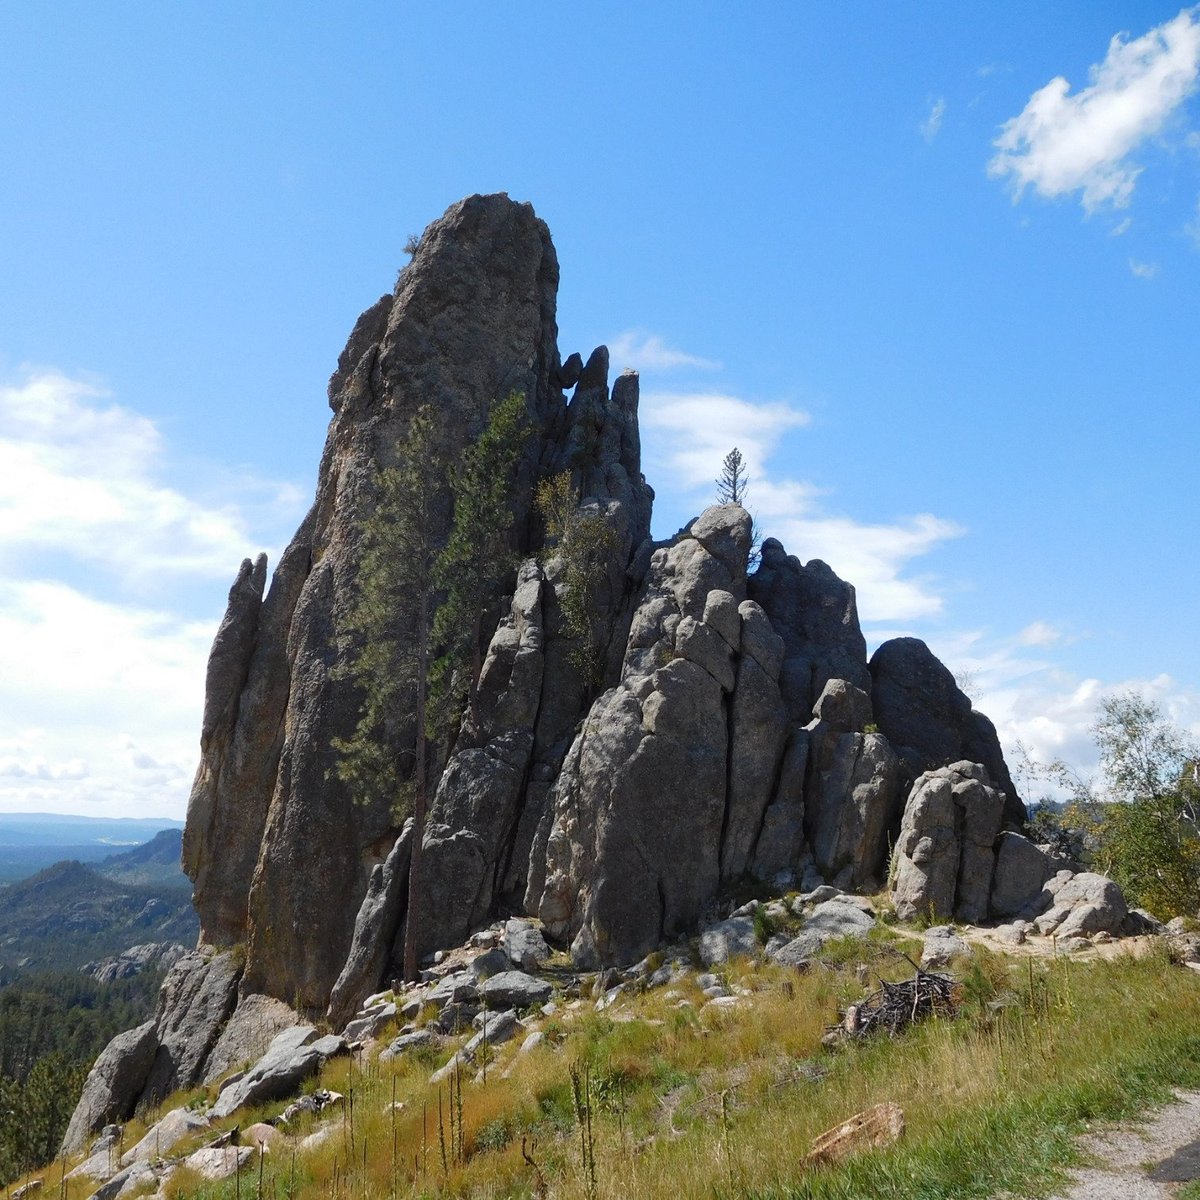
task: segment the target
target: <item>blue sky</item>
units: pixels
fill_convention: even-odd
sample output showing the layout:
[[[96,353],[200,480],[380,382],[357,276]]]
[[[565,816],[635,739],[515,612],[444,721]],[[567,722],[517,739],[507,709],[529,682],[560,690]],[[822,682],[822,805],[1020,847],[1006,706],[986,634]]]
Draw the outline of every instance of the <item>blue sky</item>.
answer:
[[[553,231],[562,269],[559,315],[562,354],[609,343],[615,364],[642,370],[645,472],[657,491],[656,532],[667,535],[707,503],[723,452],[736,442],[752,461],[751,504],[763,529],[803,559],[821,557],[857,586],[868,641],[913,632],[939,652],[1012,743],[1089,766],[1088,723],[1104,691],[1136,686],[1200,733],[1194,534],[1200,379],[1200,12],[1170,3],[845,4],[581,4],[12,4],[0,7],[0,808],[181,816],[197,752],[204,658],[239,560],[283,544],[309,502],[327,422],[324,385],[357,314],[393,283],[405,240],[463,194],[500,190],[531,201]]]

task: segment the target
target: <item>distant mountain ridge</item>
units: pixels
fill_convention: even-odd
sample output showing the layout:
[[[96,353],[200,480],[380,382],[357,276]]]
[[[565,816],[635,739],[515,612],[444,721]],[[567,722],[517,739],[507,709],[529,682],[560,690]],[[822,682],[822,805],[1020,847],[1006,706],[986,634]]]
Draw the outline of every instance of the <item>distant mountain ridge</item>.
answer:
[[[60,861],[73,860],[85,863],[99,862],[128,847],[138,847],[150,841],[164,829],[182,829],[182,822],[167,818],[101,818],[73,815],[38,813],[0,813],[0,884],[15,882]]]
[[[183,872],[181,864],[182,828],[177,827],[161,830],[150,840],[129,850],[105,858],[94,868],[98,873],[113,881],[132,885],[161,886],[191,890],[190,882]]]
[[[170,828],[124,854],[108,856],[101,864],[88,865],[72,860],[61,861],[0,890],[0,983],[31,971],[67,970],[126,951],[131,946],[153,942],[195,944],[199,924],[191,903],[191,889],[179,866],[180,830]]]

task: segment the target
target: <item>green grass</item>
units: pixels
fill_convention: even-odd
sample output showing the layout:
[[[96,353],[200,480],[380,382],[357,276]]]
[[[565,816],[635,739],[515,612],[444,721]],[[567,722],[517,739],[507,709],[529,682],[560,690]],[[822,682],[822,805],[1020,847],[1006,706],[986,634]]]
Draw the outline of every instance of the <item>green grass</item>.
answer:
[[[443,1172],[440,1141],[453,1145],[449,1088],[429,1085],[430,1061],[331,1063],[320,1082],[348,1096],[346,1111],[333,1113],[334,1136],[306,1157],[281,1146],[265,1160],[263,1195],[278,1200],[403,1197],[534,1197],[539,1173],[556,1199],[589,1200],[585,1152],[594,1157],[597,1198],[884,1200],[1045,1195],[1076,1159],[1075,1136],[1094,1122],[1127,1117],[1168,1099],[1173,1086],[1200,1086],[1200,980],[1160,955],[1100,962],[1013,960],[981,952],[957,969],[965,984],[960,1016],[915,1027],[903,1036],[823,1049],[820,1038],[842,1005],[861,997],[860,962],[888,978],[908,977],[909,965],[871,941],[860,943],[857,963],[848,945],[805,974],[735,963],[726,972],[731,986],[749,992],[732,1012],[700,1011],[703,999],[693,981],[636,997],[598,1015],[587,1003],[544,1024],[548,1044],[518,1059],[516,1042],[497,1049],[484,1084],[463,1075],[461,1158],[450,1151]],[[859,1111],[888,1100],[905,1112],[906,1136],[890,1149],[868,1151],[837,1165],[805,1171],[800,1162],[815,1137]],[[239,1193],[234,1181],[207,1185],[179,1176],[166,1189],[177,1200],[231,1200]],[[586,1083],[592,1111],[590,1145],[572,1089],[572,1067]],[[256,1162],[242,1173],[240,1195],[257,1196]],[[281,1103],[236,1118],[242,1126],[282,1109]],[[405,1106],[392,1117],[392,1094]]]

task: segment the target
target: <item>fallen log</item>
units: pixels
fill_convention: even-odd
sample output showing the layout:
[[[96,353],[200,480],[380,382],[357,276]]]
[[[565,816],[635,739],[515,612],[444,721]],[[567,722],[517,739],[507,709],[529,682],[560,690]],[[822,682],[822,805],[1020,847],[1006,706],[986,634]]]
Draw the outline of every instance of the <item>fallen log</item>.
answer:
[[[802,1161],[803,1166],[809,1168],[838,1162],[852,1153],[871,1148],[880,1148],[893,1144],[903,1134],[905,1125],[903,1111],[897,1104],[888,1102],[879,1104],[855,1115],[842,1124],[822,1134],[815,1139],[809,1152]]]

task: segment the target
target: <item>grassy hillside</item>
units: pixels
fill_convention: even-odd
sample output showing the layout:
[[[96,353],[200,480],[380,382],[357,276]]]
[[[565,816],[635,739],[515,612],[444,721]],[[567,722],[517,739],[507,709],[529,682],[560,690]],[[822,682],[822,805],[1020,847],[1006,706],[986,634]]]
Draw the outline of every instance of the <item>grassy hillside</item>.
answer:
[[[297,1200],[382,1197],[528,1197],[693,1200],[740,1197],[863,1200],[1042,1195],[1075,1153],[1072,1137],[1096,1120],[1123,1116],[1167,1098],[1172,1085],[1200,1086],[1200,980],[1158,951],[1106,961],[1006,959],[982,951],[954,968],[961,984],[958,1014],[915,1027],[896,1039],[882,1037],[825,1048],[821,1037],[845,1005],[862,998],[864,969],[895,979],[912,973],[887,947],[878,941],[836,945],[805,975],[775,967],[732,967],[725,976],[738,1001],[732,1008],[707,1007],[694,975],[674,986],[623,997],[600,1013],[589,996],[558,996],[555,1013],[532,1020],[546,1040],[524,1053],[519,1039],[495,1049],[483,1078],[463,1070],[460,1099],[450,1081],[432,1085],[429,1077],[459,1042],[388,1064],[371,1053],[330,1063],[318,1083],[345,1095],[331,1118],[300,1117],[269,1156],[248,1166],[243,1180],[207,1183],[180,1171],[165,1186],[165,1196],[191,1200],[234,1198],[260,1194]],[[901,1141],[830,1166],[806,1168],[802,1160],[817,1135],[878,1102],[900,1105],[907,1128]],[[283,1109],[282,1101],[223,1122],[244,1128]],[[171,1099],[201,1107],[216,1095],[216,1086]],[[330,1134],[315,1150],[298,1149],[300,1137],[322,1127]],[[123,1144],[132,1144],[155,1114],[128,1127]],[[68,1180],[65,1196],[79,1199],[90,1192]],[[44,1178],[57,1190],[62,1170],[56,1165]],[[209,1129],[193,1145],[213,1139]]]

